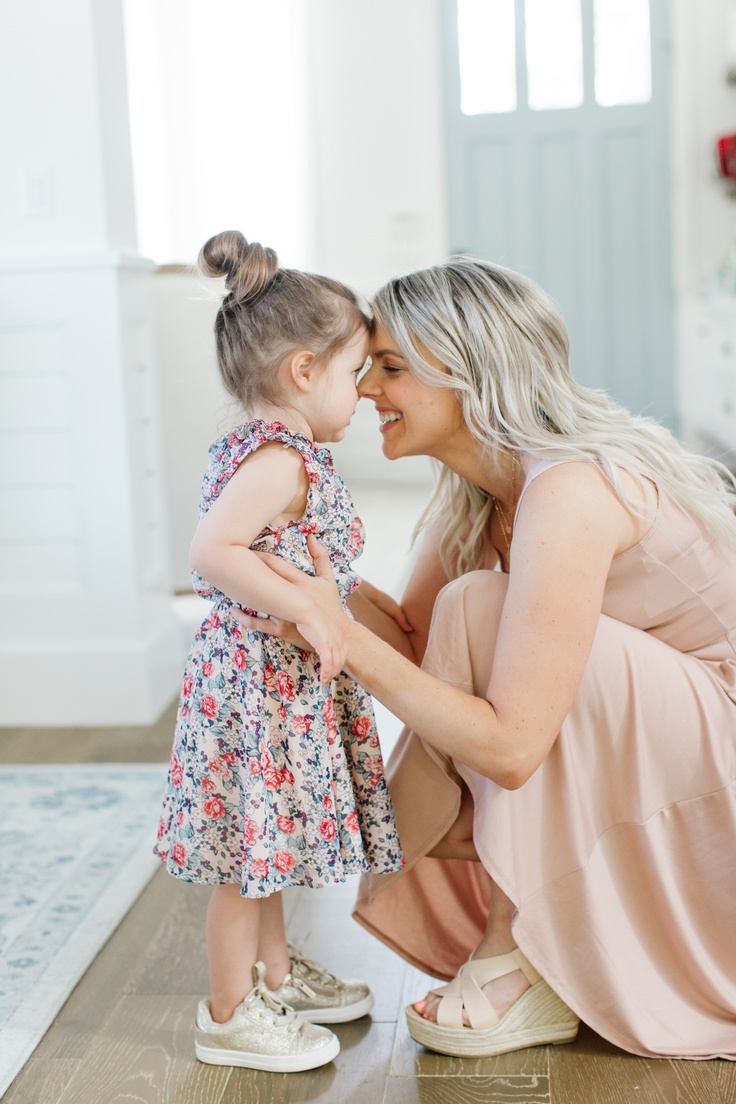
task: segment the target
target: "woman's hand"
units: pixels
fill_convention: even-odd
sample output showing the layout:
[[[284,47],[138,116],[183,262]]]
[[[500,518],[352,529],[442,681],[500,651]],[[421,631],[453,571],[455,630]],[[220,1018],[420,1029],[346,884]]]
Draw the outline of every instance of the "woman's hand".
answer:
[[[246,628],[264,632],[269,635],[278,635],[299,647],[316,651],[321,662],[320,683],[327,684],[343,669],[347,656],[346,634],[350,621],[343,608],[327,551],[313,535],[308,535],[308,548],[313,558],[316,575],[311,576],[288,563],[280,557],[264,553],[258,555],[272,571],[288,582],[304,591],[308,597],[312,612],[296,625],[279,619],[260,619],[249,616],[234,609],[231,615]]]
[[[360,590],[363,596],[377,608],[393,620],[405,633],[413,632],[414,628],[408,619],[402,607],[393,597],[377,588],[366,580],[362,580]]]

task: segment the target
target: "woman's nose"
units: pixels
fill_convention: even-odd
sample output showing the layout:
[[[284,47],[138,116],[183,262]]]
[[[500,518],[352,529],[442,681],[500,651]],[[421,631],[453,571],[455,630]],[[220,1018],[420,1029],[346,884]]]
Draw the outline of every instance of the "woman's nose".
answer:
[[[375,397],[380,391],[378,384],[378,373],[377,366],[371,364],[361,377],[358,384],[358,393],[361,398],[368,398]]]

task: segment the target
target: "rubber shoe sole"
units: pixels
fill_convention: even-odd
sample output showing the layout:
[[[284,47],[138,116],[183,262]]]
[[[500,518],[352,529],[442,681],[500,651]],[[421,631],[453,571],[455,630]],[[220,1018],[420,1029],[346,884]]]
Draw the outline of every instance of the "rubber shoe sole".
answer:
[[[300,1018],[308,1022],[321,1025],[342,1023],[354,1021],[366,1015],[372,1010],[374,1003],[374,995],[370,992],[365,998],[349,1005],[330,1007],[322,1009],[315,1009],[301,1010],[297,1012]]]
[[[298,1072],[320,1067],[334,1060],[340,1052],[340,1043],[335,1035],[319,1048],[303,1054],[291,1055],[267,1055],[242,1051],[207,1047],[195,1041],[195,1051],[197,1059],[201,1062],[208,1064],[250,1068],[270,1072]]]

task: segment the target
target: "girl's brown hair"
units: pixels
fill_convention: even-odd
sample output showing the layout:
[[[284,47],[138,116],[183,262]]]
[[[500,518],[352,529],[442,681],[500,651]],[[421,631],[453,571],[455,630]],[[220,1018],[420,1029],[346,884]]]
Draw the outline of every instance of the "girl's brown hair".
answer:
[[[344,346],[361,326],[369,326],[369,320],[356,293],[346,286],[326,277],[280,267],[275,251],[256,242],[249,243],[240,231],[225,231],[210,238],[201,249],[198,260],[200,270],[209,277],[225,277],[226,294],[217,313],[215,325],[218,364],[224,387],[248,412],[254,401],[276,402],[280,400],[276,371],[285,356],[302,348],[309,349],[318,361],[328,359]]]

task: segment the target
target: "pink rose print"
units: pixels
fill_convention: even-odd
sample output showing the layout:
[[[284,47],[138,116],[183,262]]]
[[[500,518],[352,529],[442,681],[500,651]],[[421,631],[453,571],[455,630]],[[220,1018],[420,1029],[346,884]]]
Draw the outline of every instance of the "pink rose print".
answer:
[[[365,715],[357,717],[353,724],[352,729],[353,734],[360,740],[363,740],[367,738],[371,732],[372,726],[371,718]]]
[[[380,744],[379,738],[377,733],[374,733],[371,737],[368,745],[372,748],[379,748]]]
[[[322,804],[325,811],[331,811],[333,808],[333,801],[331,795],[324,795]]]
[[[246,655],[244,649],[241,647],[236,649],[234,659],[235,665],[239,670],[243,670],[246,665]]]
[[[290,725],[290,731],[296,735],[306,735],[310,730],[312,722],[310,718],[304,715],[295,714],[292,718]]]
[[[283,772],[271,766],[265,768],[263,772],[264,782],[267,790],[272,791],[278,791],[281,787],[283,779]]]
[[[165,827],[163,818],[161,818],[159,822],[157,834],[157,840],[161,840],[163,838],[165,831]]]
[[[380,786],[382,780],[382,776],[378,774],[372,774],[368,779],[368,785],[374,789]]]
[[[220,819],[225,813],[225,806],[220,797],[215,797],[209,799],[203,803],[203,809],[206,816],[211,819]]]
[[[213,611],[208,617],[205,623],[205,629],[217,629],[220,627],[221,623],[219,616]]]
[[[193,675],[186,675],[183,681],[182,688],[182,696],[186,698],[190,696],[192,691],[193,685]]]
[[[350,559],[354,558],[363,550],[363,526],[360,518],[354,517],[351,522],[350,535],[346,549],[346,556]]]
[[[293,820],[284,816],[278,816],[276,822],[279,830],[286,834],[291,834],[294,830],[295,825]]]
[[[295,687],[293,680],[289,674],[279,670],[277,677],[279,692],[283,701],[290,703],[294,701],[296,696]]]
[[[185,704],[183,704],[180,711],[182,716],[180,717],[185,718],[189,715],[190,711],[189,707]]]
[[[177,787],[181,786],[183,779],[183,769],[174,751],[172,752],[170,763],[170,773],[172,784]]]
[[[299,526],[300,531],[305,534],[314,533],[319,531],[319,527],[317,522],[313,520],[313,521],[301,523]]]
[[[269,864],[267,860],[263,859],[256,859],[251,862],[249,869],[252,876],[261,879],[267,878],[269,868]]]
[[[204,778],[201,783],[201,788],[205,793],[210,793],[214,792],[216,788],[216,784],[212,779],[208,778]]]
[[[232,772],[224,758],[225,757],[217,757],[209,762],[208,767],[210,772],[220,777],[225,781],[230,781],[233,777]]]
[[[288,874],[293,870],[294,864],[294,860],[288,852],[279,849],[274,856],[274,866],[283,874]]]
[[[274,668],[271,664],[267,663],[264,666],[263,676],[264,680],[264,687],[269,693],[277,691],[278,687],[276,677],[276,673]]]
[[[357,833],[359,830],[359,823],[357,811],[353,810],[346,818],[345,823],[347,828],[350,833]]]
[[[330,819],[324,819],[319,826],[319,832],[323,839],[328,842],[332,840],[336,837],[336,828],[334,820]]]
[[[171,856],[174,862],[182,869],[186,864],[186,851],[184,847],[181,843],[177,843],[172,847]]]
[[[183,822],[184,818],[184,813],[182,809],[177,813],[176,822],[177,826],[181,826]]]
[[[242,640],[242,633],[240,629],[237,625],[232,625],[231,630],[230,630],[234,639],[238,640]]]
[[[278,712],[281,720],[283,721],[287,720],[288,712],[286,708],[283,704],[279,707]]]
[[[200,705],[200,711],[206,716],[211,719],[216,719],[218,712],[218,704],[215,698],[210,695],[204,695],[201,700]]]
[[[209,678],[211,675],[213,670],[213,666],[211,662],[205,662],[202,666],[202,672],[205,677]]]
[[[233,752],[225,752],[222,756],[223,761],[230,765],[234,764],[236,761],[236,754]]]
[[[258,838],[257,824],[251,817],[244,817],[242,831],[244,843],[248,846],[253,846]]]

